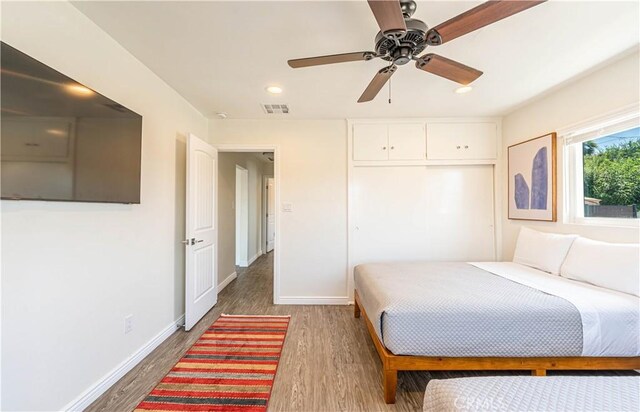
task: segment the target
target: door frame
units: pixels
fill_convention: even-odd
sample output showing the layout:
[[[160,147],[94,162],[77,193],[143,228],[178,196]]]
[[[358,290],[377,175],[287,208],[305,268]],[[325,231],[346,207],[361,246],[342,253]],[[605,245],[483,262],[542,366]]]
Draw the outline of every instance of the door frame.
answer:
[[[249,204],[249,172],[246,168],[236,164],[235,206],[235,219],[236,223],[235,230],[236,241],[235,250],[235,260],[236,266],[244,267],[248,267],[249,257]],[[242,185],[238,188],[238,178],[240,177]],[[245,243],[240,251],[238,245]],[[240,194],[240,202],[238,202],[238,194]],[[245,223],[241,229],[240,225],[241,223]],[[242,250],[243,255],[240,255]]]
[[[275,239],[273,262],[273,304],[280,304],[280,275],[281,261],[280,257],[282,233],[281,228],[281,218],[282,212],[280,207],[281,201],[280,177],[281,161],[280,155],[281,151],[279,145],[257,145],[235,144],[213,144],[219,153],[228,152],[246,152],[251,153],[274,152],[274,171],[273,176],[275,180],[275,192],[276,214],[275,230],[278,235]],[[218,231],[218,237],[221,235]]]
[[[268,222],[267,216],[268,206],[268,190],[264,189],[268,186],[268,179],[273,178],[275,187],[275,179],[274,175],[262,175],[262,189],[261,220],[261,243],[265,254],[267,253],[267,249],[268,240],[267,236]]]

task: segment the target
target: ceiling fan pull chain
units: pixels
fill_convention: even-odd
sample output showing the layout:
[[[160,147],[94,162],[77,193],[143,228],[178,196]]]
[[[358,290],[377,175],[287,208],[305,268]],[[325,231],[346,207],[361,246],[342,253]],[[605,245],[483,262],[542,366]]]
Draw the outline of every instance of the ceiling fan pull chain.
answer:
[[[389,92],[388,103],[391,104],[391,79],[389,79]]]

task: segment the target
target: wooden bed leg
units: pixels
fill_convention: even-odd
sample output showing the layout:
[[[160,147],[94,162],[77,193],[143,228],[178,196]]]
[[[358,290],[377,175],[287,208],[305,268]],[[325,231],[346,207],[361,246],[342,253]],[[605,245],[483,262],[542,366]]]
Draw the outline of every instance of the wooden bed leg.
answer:
[[[534,369],[536,370],[532,370],[532,376],[546,376],[546,370],[544,369]]]
[[[360,306],[359,305],[357,299],[355,299],[354,302],[354,317],[356,318],[360,318],[361,314]]]
[[[383,382],[385,402],[387,404],[393,404],[395,403],[397,383],[397,370],[384,369],[383,374]]]

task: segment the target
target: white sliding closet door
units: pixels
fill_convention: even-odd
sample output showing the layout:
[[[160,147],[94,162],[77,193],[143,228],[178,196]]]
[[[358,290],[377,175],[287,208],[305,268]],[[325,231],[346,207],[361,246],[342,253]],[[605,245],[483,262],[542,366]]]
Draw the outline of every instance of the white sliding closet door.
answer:
[[[453,261],[495,260],[494,223],[494,200],[493,166],[480,165],[476,166],[410,166],[388,167],[354,167],[351,184],[352,196],[352,264],[386,261],[444,260]]]

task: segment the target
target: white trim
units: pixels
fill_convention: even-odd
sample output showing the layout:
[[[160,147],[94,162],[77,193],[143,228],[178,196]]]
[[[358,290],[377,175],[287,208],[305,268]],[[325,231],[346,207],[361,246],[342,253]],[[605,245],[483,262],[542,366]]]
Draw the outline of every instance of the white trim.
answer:
[[[168,325],[158,334],[101,379],[64,407],[61,409],[67,411],[81,411],[85,409],[112,386],[127,373],[130,371],[155,349],[176,331],[184,325],[184,314],[176,320]]]
[[[276,234],[274,250],[273,277],[273,300],[274,304],[280,304],[280,255],[282,235],[281,226],[282,217],[280,208],[281,200],[280,156],[281,150],[279,145],[260,145],[226,144],[213,144],[220,152],[274,152],[274,171],[273,175],[275,180],[276,222]]]
[[[249,170],[246,168],[237,164],[235,166],[235,196],[234,200],[235,218],[235,265],[242,267],[246,267],[250,264],[248,263],[249,255],[249,208]]]
[[[248,263],[248,267],[249,266],[255,262],[262,254],[262,251],[258,251],[253,257],[251,257],[247,263]]]
[[[604,126],[609,126],[618,122],[623,122],[638,117],[638,112],[640,112],[640,104],[634,103],[601,115],[595,116],[573,124],[557,129],[557,133],[558,137],[565,139],[584,133],[586,133]]]
[[[350,300],[349,296],[340,297],[328,296],[281,296],[278,303],[285,305],[350,305]]]
[[[234,272],[227,276],[218,286],[218,293],[219,293],[230,283],[237,278],[237,274],[234,270]]]
[[[353,167],[369,167],[373,166],[378,167],[416,166],[441,166],[464,165],[494,165],[498,163],[498,159],[479,159],[457,160],[428,160],[384,160],[380,161],[354,160],[352,162]]]
[[[558,135],[563,141],[563,159],[563,223],[568,224],[604,227],[640,227],[640,219],[584,217],[583,168],[583,155],[581,143],[634,127],[638,127],[640,120],[640,104],[633,104],[558,130]]]

